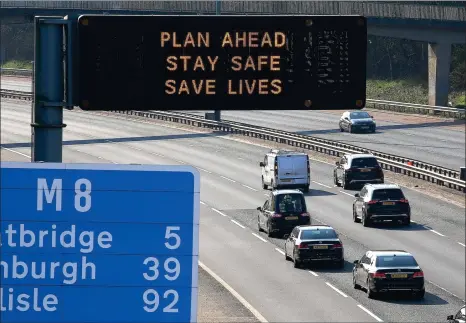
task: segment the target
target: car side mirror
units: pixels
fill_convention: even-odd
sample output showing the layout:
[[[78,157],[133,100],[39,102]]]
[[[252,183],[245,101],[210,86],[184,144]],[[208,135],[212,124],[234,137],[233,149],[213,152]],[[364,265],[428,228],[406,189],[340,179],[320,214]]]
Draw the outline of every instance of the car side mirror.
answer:
[[[352,263],[357,264],[359,263],[359,260],[353,260],[355,261]]]
[[[284,237],[284,239],[288,239],[290,235],[288,234],[286,234],[282,237]]]
[[[265,167],[265,166],[264,162],[261,162],[259,163],[260,167]]]
[[[262,210],[262,206],[261,208],[260,206],[256,208],[259,212],[260,211]]]
[[[373,119],[375,117],[371,115],[370,117]]]
[[[358,198],[359,197],[361,196],[359,195],[361,194],[357,193],[353,195]]]
[[[447,318],[447,320],[453,320],[453,315],[448,315]]]

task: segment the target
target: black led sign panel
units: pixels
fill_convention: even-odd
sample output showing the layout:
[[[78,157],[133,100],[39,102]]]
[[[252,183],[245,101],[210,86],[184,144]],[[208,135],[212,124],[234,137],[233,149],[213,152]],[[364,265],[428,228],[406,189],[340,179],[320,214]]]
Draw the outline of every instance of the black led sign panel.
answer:
[[[169,16],[134,16],[84,15],[78,19],[78,103],[83,110],[287,110],[361,109],[365,106],[367,29],[366,18],[359,16]]]

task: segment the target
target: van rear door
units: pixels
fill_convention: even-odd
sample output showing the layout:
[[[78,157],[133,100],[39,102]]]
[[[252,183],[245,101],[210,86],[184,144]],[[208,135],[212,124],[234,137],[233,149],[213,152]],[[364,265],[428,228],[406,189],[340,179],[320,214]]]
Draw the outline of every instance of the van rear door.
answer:
[[[281,156],[277,156],[278,166],[278,177],[279,183],[288,184],[306,184],[308,176],[307,155],[283,155]]]

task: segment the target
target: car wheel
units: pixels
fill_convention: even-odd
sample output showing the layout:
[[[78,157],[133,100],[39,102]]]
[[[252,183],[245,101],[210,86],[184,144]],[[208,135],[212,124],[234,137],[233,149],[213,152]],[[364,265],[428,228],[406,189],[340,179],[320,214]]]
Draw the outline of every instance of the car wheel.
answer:
[[[348,132],[350,133],[354,132],[353,131],[351,124],[348,128]]]
[[[260,224],[259,216],[257,220],[258,230],[259,232],[263,232],[263,230]]]
[[[376,296],[376,292],[372,291],[369,287],[368,285],[366,290],[367,294],[367,297],[371,299],[374,299]]]
[[[334,173],[334,177],[333,175],[334,179],[334,185],[338,187],[340,186],[340,182],[339,184],[335,171]]]
[[[402,223],[404,226],[410,226],[411,222],[410,217],[407,217],[409,218],[403,220]]]
[[[365,211],[363,211],[362,214],[362,223],[364,227],[369,227],[370,225],[370,221],[367,217],[367,215]]]
[[[353,221],[356,223],[362,222],[361,221],[357,216],[356,209],[355,211],[355,207],[353,204]]]
[[[425,294],[425,289],[421,290],[423,291],[416,292],[414,295],[414,298],[417,300],[422,300],[424,298]]]
[[[353,275],[353,280],[352,278],[353,282],[353,288],[356,289],[361,289],[361,286],[360,285],[356,283],[356,279],[354,275],[354,272]]]
[[[267,233],[268,237],[274,237],[274,233],[271,228],[270,224],[268,224]]]
[[[340,269],[344,268],[345,261],[343,260],[345,259],[342,259],[336,262],[336,267]]]
[[[271,180],[270,189],[271,190],[273,191],[274,189],[274,184],[273,180]]]
[[[301,262],[294,257],[296,256],[293,256],[294,268],[301,268]]]
[[[267,189],[269,187],[264,183],[264,179],[262,176],[262,187],[263,189]]]
[[[342,186],[344,189],[348,189],[349,187],[349,185],[346,181],[345,174],[342,178]]]
[[[310,189],[309,186],[304,186],[303,188],[303,192],[306,193],[308,193]]]
[[[290,261],[293,259],[287,255],[286,244],[285,245],[285,249],[284,247],[285,255],[285,259],[286,261]]]
[[[340,132],[343,132],[344,130],[341,126],[340,124],[339,129],[340,127]]]

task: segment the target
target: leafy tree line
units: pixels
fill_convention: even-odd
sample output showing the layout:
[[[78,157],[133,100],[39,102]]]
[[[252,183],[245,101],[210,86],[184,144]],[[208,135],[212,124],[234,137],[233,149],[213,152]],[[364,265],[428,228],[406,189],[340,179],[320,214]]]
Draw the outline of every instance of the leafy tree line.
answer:
[[[367,76],[369,80],[383,80],[388,81],[405,80],[409,80],[410,84],[414,84],[425,88],[427,83],[428,71],[428,44],[414,41],[392,38],[369,36],[368,47]],[[8,61],[33,61],[33,24],[2,24],[1,29],[0,53],[2,64]],[[452,60],[450,78],[450,84],[451,92],[459,92],[464,94],[466,87],[466,45],[455,45],[452,49]]]

